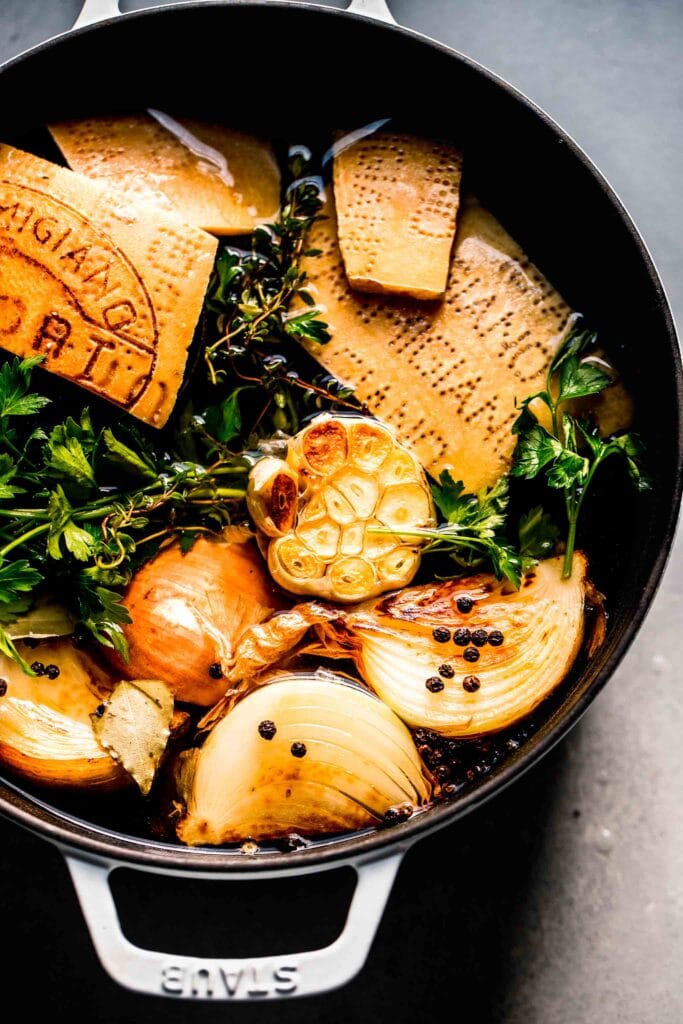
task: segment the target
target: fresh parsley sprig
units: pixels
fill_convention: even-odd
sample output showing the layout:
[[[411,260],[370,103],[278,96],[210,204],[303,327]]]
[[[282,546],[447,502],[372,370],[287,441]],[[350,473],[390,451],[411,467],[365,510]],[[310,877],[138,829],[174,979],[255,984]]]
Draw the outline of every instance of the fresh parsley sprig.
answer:
[[[447,469],[440,474],[439,482],[433,482],[431,488],[435,504],[444,522],[433,528],[420,528],[408,531],[369,527],[371,533],[399,533],[403,537],[417,537],[430,540],[422,552],[446,554],[455,562],[459,573],[474,571],[486,564],[490,565],[498,579],[506,578],[515,588],[519,588],[522,575],[540,558],[553,552],[558,532],[545,512],[539,508],[532,509],[520,522],[518,545],[511,544],[506,534],[509,493],[508,477],[503,476],[492,486],[481,490],[475,494],[466,491],[462,481],[455,481]]]
[[[155,451],[136,425],[122,423],[116,430],[95,427],[87,409],[79,417],[55,421],[48,399],[33,388],[32,373],[42,358],[8,359],[0,366],[0,649],[30,671],[13,643],[8,626],[30,609],[45,588],[62,595],[85,630],[101,643],[127,654],[122,626],[130,620],[120,595],[136,568],[154,554],[162,542],[178,536],[186,546],[201,532],[216,532],[226,525],[243,502],[250,462],[245,456],[220,453],[209,465],[179,460],[171,451]]]
[[[610,456],[617,455],[624,459],[629,475],[637,490],[642,491],[649,489],[650,483],[642,468],[643,446],[637,435],[632,433],[602,438],[595,422],[588,417],[578,417],[566,411],[566,404],[578,399],[599,394],[613,382],[611,375],[590,359],[589,353],[596,348],[597,335],[575,320],[557,351],[548,369],[545,389],[527,397],[521,404],[521,412],[512,429],[518,438],[511,475],[525,479],[543,476],[548,487],[563,491],[568,525],[562,576],[567,578],[571,576],[579,516],[587,493],[598,469]],[[550,414],[551,430],[542,425],[530,404],[536,401],[545,405]]]

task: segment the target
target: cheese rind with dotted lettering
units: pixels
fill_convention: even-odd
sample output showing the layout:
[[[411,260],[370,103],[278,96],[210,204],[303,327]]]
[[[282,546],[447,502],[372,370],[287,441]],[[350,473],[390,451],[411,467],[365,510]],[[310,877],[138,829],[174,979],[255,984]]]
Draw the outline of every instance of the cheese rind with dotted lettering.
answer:
[[[420,299],[432,299],[444,296],[459,204],[462,163],[462,153],[450,144],[394,133],[376,133],[346,145],[343,138],[337,142],[334,160],[334,191],[338,220],[339,242],[349,283],[357,290],[382,294],[401,294]]]
[[[307,344],[308,351],[331,373],[354,387],[357,397],[384,422],[394,426],[400,441],[410,444],[424,466],[435,477],[446,468],[472,492],[490,484],[509,469],[516,441],[510,430],[518,411],[514,403],[544,387],[546,370],[572,311],[490,212],[468,199],[461,208],[445,298],[440,303],[358,294],[349,289],[337,239],[333,204],[327,206],[328,219],[315,223],[306,242],[323,255],[303,261],[312,290],[333,335],[327,345]]]
[[[188,349],[200,314],[217,247],[216,239],[172,216],[122,203],[116,194],[78,174],[11,147],[0,144],[0,347],[21,356],[44,355],[44,368],[76,383],[156,427],[163,427],[171,413],[183,378]]]
[[[102,115],[48,125],[49,129],[71,169],[125,193],[130,201],[149,204],[179,216],[187,223],[219,235],[237,235],[251,232],[256,225],[276,219],[280,203],[280,173],[272,145],[262,139],[218,125],[183,118],[177,120],[159,111],[121,115]]]

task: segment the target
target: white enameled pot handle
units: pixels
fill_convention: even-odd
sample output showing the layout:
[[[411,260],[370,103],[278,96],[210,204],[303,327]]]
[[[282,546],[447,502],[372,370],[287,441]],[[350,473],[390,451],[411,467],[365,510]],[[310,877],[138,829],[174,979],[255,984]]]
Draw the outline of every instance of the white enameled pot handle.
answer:
[[[363,967],[379,924],[404,851],[377,860],[354,865],[357,881],[342,934],[332,943],[320,949],[287,955],[243,958],[207,958],[167,954],[137,947],[123,935],[109,881],[110,872],[121,864],[87,860],[69,851],[63,851],[92,940],[102,965],[116,982],[134,991],[179,999],[239,1001],[258,1001],[315,994],[339,987],[353,978]]]
[[[85,0],[73,28],[76,29],[120,15],[119,0]],[[384,0],[352,0],[347,8],[348,12],[360,14],[389,24],[397,24]]]

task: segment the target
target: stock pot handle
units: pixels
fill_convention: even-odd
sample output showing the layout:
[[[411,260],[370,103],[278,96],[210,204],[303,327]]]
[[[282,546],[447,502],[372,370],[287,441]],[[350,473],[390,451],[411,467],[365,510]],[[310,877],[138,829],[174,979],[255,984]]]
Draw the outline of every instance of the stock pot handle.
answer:
[[[113,18],[120,15],[119,0],[84,0],[81,10],[74,24],[73,29],[80,28],[104,20]],[[346,11],[363,15],[390,24],[397,24],[384,0],[351,0]]]
[[[381,859],[352,865],[357,873],[357,881],[342,934],[332,943],[320,949],[287,955],[243,958],[205,958],[163,953],[137,947],[123,935],[109,882],[109,873],[122,864],[84,859],[70,851],[63,851],[92,940],[103,967],[116,982],[134,991],[180,999],[238,1001],[257,1001],[315,994],[339,987],[353,978],[363,967],[375,935],[404,852],[395,852]]]

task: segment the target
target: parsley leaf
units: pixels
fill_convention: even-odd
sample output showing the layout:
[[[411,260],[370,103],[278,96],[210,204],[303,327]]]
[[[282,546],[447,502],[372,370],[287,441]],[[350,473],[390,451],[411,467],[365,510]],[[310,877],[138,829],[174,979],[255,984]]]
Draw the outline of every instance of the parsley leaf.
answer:
[[[15,358],[5,363],[0,368],[0,417],[23,416],[34,415],[48,404],[50,399],[30,392],[31,370],[43,361],[43,355],[24,359]]]
[[[560,535],[559,529],[547,512],[540,506],[536,506],[521,517],[518,528],[519,542],[519,550],[523,559],[538,560],[551,556],[554,551]]]
[[[411,536],[429,539],[430,543],[423,549],[424,553],[436,552],[448,554],[461,571],[472,571],[488,561],[498,579],[507,578],[517,589],[520,584],[523,565],[520,555],[503,534],[509,497],[507,477],[503,476],[494,485],[475,494],[467,492],[462,481],[454,481],[449,471],[443,470],[438,481],[431,484],[435,504],[445,521],[435,528],[419,528],[409,531],[369,526],[369,532],[383,534],[397,533],[405,537]]]
[[[628,473],[638,491],[649,490],[650,483],[642,468],[643,446],[636,434],[627,434],[602,438],[598,426],[589,419],[574,417],[561,408],[567,401],[600,393],[612,383],[611,376],[584,355],[597,343],[596,333],[585,329],[576,320],[558,349],[548,371],[545,390],[527,398],[521,404],[521,412],[512,430],[519,436],[512,469],[513,476],[528,479],[543,476],[548,487],[564,492],[568,525],[563,572],[564,579],[571,575],[579,515],[587,492],[598,468],[609,456],[618,455],[625,459]],[[549,409],[553,432],[540,425],[529,404],[537,398]],[[530,528],[530,521],[524,523],[525,534]]]

